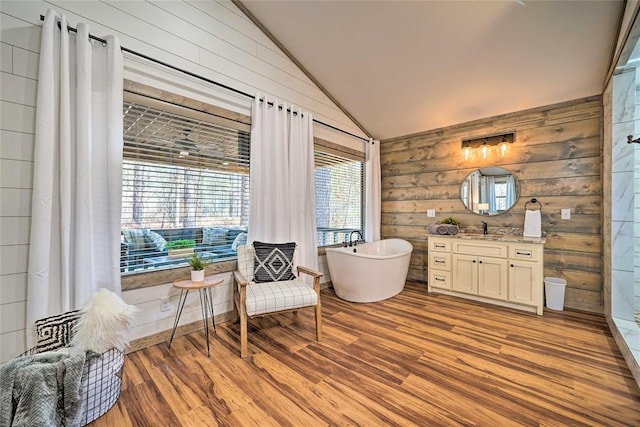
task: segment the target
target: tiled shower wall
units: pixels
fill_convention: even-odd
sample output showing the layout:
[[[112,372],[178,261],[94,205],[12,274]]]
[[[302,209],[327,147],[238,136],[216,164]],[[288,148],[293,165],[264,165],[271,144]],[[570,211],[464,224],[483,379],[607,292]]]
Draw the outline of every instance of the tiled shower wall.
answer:
[[[633,171],[634,193],[633,203],[634,221],[634,287],[633,310],[636,323],[640,326],[640,144],[633,144],[633,154],[634,164]],[[640,69],[636,69],[634,74],[635,78],[634,84],[635,88],[635,93],[634,130],[635,128],[634,138],[640,137]]]
[[[630,70],[614,77],[612,122],[613,130],[611,166],[611,259],[612,281],[612,316],[633,322],[634,282],[634,157],[635,145],[626,143],[626,136],[635,134],[635,104],[636,70]]]
[[[627,144],[627,135],[640,136],[640,108],[637,108],[637,84],[640,80],[637,70],[633,69],[614,76],[603,94],[605,128],[603,150],[603,193],[604,293],[605,313],[616,342],[636,380],[640,385],[640,328],[634,320],[634,305],[638,291],[636,272],[640,272],[640,240],[634,236],[639,236],[640,216],[637,212],[640,208],[640,180],[636,179],[635,169],[640,162],[636,157],[640,148],[635,144]]]

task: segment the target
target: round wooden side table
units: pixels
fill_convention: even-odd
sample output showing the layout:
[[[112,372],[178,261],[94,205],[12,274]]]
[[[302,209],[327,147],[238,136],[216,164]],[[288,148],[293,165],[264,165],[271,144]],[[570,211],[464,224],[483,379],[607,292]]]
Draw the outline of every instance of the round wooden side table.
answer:
[[[190,290],[198,290],[200,298],[200,302],[204,324],[205,338],[207,346],[207,356],[210,357],[209,332],[209,313],[211,316],[211,321],[215,330],[215,316],[211,292],[211,288],[223,283],[224,279],[217,275],[205,276],[204,281],[196,282],[186,279],[174,281],[173,286],[181,290],[178,306],[169,344],[170,349],[185,303]]]

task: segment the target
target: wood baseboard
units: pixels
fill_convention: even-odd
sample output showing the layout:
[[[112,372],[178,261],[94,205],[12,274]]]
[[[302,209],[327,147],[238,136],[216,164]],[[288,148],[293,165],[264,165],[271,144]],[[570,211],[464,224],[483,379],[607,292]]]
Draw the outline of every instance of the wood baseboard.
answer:
[[[171,329],[168,329],[149,336],[137,339],[132,341],[126,351],[127,354],[165,342],[168,343],[171,333]],[[193,322],[179,326],[176,330],[176,337],[186,335],[197,331],[203,328],[202,320],[198,320]],[[235,318],[235,310],[234,310],[215,316],[216,325],[231,321]],[[332,281],[321,283],[320,288],[324,290],[332,287]]]
[[[171,335],[171,329],[168,329],[149,336],[137,339],[132,341],[126,351],[127,354],[165,342],[168,343]],[[203,329],[203,325],[202,320],[198,320],[184,325],[178,326],[174,339],[178,337],[192,333],[197,331]],[[223,323],[228,322],[233,320],[235,311],[231,311],[215,316],[215,321],[216,325]]]

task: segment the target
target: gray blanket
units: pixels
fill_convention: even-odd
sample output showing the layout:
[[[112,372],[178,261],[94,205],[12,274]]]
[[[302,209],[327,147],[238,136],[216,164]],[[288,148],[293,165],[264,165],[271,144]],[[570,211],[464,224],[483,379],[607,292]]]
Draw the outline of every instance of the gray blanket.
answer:
[[[88,355],[84,353],[71,355],[64,353],[44,353],[30,356],[19,357],[8,362],[0,368],[0,427],[19,426],[79,426],[84,409],[81,394],[81,383],[84,365],[87,360]]]

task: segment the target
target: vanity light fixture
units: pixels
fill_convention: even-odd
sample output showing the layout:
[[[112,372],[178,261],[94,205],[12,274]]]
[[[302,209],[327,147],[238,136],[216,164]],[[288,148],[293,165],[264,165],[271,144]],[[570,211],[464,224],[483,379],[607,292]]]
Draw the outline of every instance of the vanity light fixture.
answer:
[[[505,136],[503,136],[502,141],[501,141],[499,150],[500,154],[501,157],[505,157],[506,153],[508,149],[508,144],[507,140]]]
[[[515,132],[509,133],[470,139],[462,139],[462,148],[464,161],[473,158],[474,149],[478,149],[483,159],[487,159],[491,150],[495,148],[497,152],[501,157],[505,156],[508,150],[508,145],[515,141]]]
[[[472,154],[472,149],[468,142],[463,140],[462,142],[462,146],[463,156],[465,161],[470,159]]]
[[[487,140],[485,139],[481,147],[481,152],[484,159],[486,159],[488,155],[489,150],[489,146],[487,144]]]

